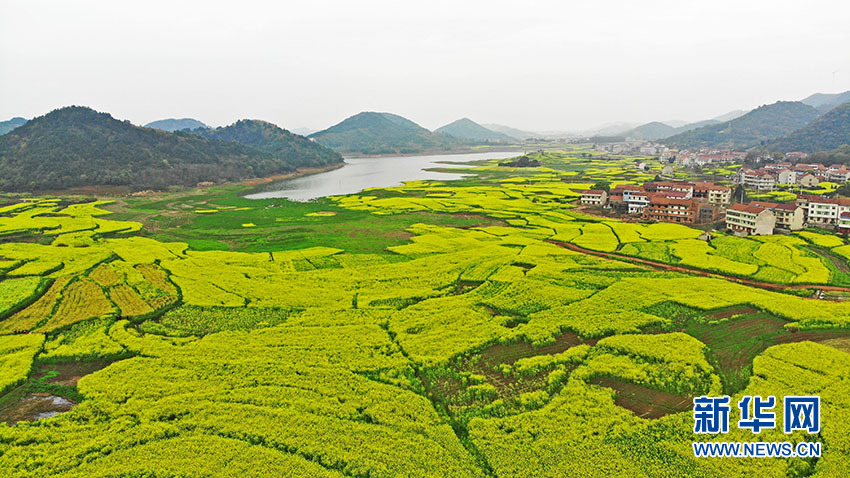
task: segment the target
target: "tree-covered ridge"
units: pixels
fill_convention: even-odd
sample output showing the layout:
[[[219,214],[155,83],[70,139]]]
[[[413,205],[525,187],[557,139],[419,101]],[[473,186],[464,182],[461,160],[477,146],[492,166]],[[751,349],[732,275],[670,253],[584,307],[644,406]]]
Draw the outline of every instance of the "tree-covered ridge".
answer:
[[[325,130],[311,134],[310,138],[336,151],[344,153],[379,154],[410,154],[432,150],[447,150],[466,143],[465,141],[448,135],[434,133],[407,119],[394,114],[374,112],[361,112]]]
[[[660,122],[651,122],[632,129],[621,134],[628,138],[647,140],[655,140],[668,137],[676,133],[677,128]]]
[[[827,112],[836,107],[846,102],[850,101],[850,91],[843,91],[845,92],[831,94],[817,93],[811,95],[800,102],[816,108],[822,113]]]
[[[467,118],[462,118],[437,129],[433,132],[446,134],[458,138],[479,141],[515,141],[516,139],[506,134],[489,129]]]
[[[767,148],[772,151],[779,151],[783,152],[794,151],[810,152],[823,151],[836,149],[844,145],[850,145],[850,101],[832,109],[822,116],[802,128],[784,136],[768,144]]]
[[[681,133],[667,138],[664,142],[669,145],[682,148],[709,147],[738,149],[759,145],[800,128],[817,118],[819,112],[814,108],[799,102],[780,102],[762,106],[738,118],[722,123],[710,125]]]
[[[193,130],[193,133],[211,139],[239,143],[254,148],[270,155],[275,158],[300,167],[319,167],[343,162],[342,156],[333,150],[299,135],[294,134],[271,123],[257,120],[240,120],[235,123],[226,127]]]
[[[299,160],[292,158],[282,159],[240,144],[203,138],[186,132],[171,132],[139,127],[85,107],[72,106],[55,110],[31,121],[0,138],[0,191],[30,191],[95,186],[123,186],[133,189],[158,189],[173,185],[193,186],[202,181],[238,180],[289,172],[300,166]]]
[[[192,118],[183,118],[181,119],[170,118],[166,119],[151,122],[143,126],[150,128],[158,129],[171,132],[185,130],[192,130],[200,128],[208,128],[208,126],[202,122]]]

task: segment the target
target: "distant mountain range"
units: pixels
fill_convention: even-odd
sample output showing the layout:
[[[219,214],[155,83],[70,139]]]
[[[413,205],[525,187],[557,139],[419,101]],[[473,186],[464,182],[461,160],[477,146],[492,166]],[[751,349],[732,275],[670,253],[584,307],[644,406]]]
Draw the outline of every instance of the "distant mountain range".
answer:
[[[173,185],[193,186],[202,181],[238,180],[290,172],[303,165],[310,165],[325,161],[330,153],[305,149],[301,156],[295,157],[272,154],[239,143],[210,139],[186,132],[170,132],[135,126],[127,121],[120,121],[105,113],[100,113],[86,107],[73,106],[58,109],[36,118],[0,137],[0,191],[39,191],[94,186],[125,186],[131,189],[158,189]],[[282,149],[279,145],[269,149]],[[300,147],[303,138],[297,141]]]
[[[748,110],[734,110],[725,114],[712,118],[713,121],[720,123],[733,120],[742,116],[749,112]]]
[[[470,142],[444,134],[434,133],[407,119],[396,114],[377,112],[361,112],[325,130],[314,133],[308,137],[341,153],[379,154],[414,154],[429,151],[446,151],[456,147],[470,144]]]
[[[711,119],[689,123],[681,121],[651,122],[619,133],[616,135],[634,139],[639,139],[653,141],[662,139],[706,126],[717,124],[734,119],[741,116],[747,112],[743,110],[736,110]]]
[[[664,140],[666,145],[683,148],[710,147],[739,149],[759,145],[803,127],[819,116],[818,110],[801,102],[787,102],[781,101],[770,105],[764,105],[742,116],[726,122],[704,126],[669,137]]]
[[[850,91],[844,91],[846,92],[832,94],[816,93],[800,101],[803,103],[813,107],[824,113],[846,102],[850,101]]]
[[[503,125],[497,124],[483,124],[481,125],[493,131],[499,132],[507,135],[513,138],[519,139],[523,140],[531,138],[538,138],[542,136],[540,133],[532,132],[519,129]]]
[[[850,145],[850,99],[846,102],[833,108],[823,115],[801,128],[777,139],[766,146],[768,150],[783,152],[793,151],[812,152],[836,149],[844,145]]]
[[[467,118],[460,119],[434,130],[434,133],[440,133],[449,135],[457,138],[478,141],[494,141],[505,142],[516,141],[516,139],[506,134],[489,129]]]
[[[185,130],[194,130],[200,128],[208,128],[209,126],[197,120],[190,118],[186,118],[178,119],[170,118],[168,119],[158,120],[146,124],[145,127],[163,130],[171,132]]]
[[[677,128],[661,122],[652,122],[637,127],[622,133],[622,136],[633,139],[650,140],[655,140],[668,137],[677,133]]]
[[[20,117],[15,117],[7,121],[0,122],[0,135],[5,134],[26,123],[28,121],[24,118]]]
[[[212,129],[199,128],[191,132],[209,139],[239,143],[256,149],[291,164],[296,164],[300,167],[320,167],[343,162],[342,156],[333,150],[299,135],[294,134],[271,123],[257,120],[241,120],[231,125]]]

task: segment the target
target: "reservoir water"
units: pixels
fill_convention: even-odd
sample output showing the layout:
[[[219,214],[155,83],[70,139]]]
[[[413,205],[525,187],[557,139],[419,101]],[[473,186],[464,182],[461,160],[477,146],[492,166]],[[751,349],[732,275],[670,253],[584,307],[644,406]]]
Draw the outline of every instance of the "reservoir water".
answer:
[[[479,153],[365,158],[346,158],[344,166],[334,170],[268,184],[262,187],[261,191],[245,196],[251,199],[282,198],[298,201],[305,201],[316,198],[356,193],[368,188],[400,186],[404,181],[421,180],[450,180],[464,178],[467,174],[430,171],[426,169],[467,167],[464,162],[515,157],[521,152],[483,152]]]

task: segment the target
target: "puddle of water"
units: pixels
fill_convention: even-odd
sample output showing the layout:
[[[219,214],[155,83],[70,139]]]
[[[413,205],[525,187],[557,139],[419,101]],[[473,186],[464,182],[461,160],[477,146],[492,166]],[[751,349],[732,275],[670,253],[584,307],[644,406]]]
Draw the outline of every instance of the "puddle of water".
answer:
[[[76,403],[63,397],[40,393],[34,393],[25,396],[1,412],[0,413],[0,421],[4,421],[11,425],[21,421],[34,421],[42,419],[49,418],[68,411],[76,405]]]

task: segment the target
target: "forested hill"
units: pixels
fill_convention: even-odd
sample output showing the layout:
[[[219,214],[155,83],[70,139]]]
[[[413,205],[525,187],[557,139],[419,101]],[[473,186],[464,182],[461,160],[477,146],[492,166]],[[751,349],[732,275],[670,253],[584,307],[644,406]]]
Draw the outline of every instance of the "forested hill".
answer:
[[[800,102],[778,102],[773,104],[762,106],[738,118],[725,122],[706,126],[669,137],[663,142],[671,146],[683,148],[707,147],[730,148],[744,148],[762,144],[801,128],[818,117],[818,111],[814,108]]]
[[[192,118],[186,118],[178,119],[170,118],[168,119],[158,120],[146,124],[145,127],[158,129],[170,132],[184,130],[192,130],[200,128],[208,128],[208,126],[202,122]]]
[[[622,134],[624,136],[628,138],[647,140],[655,140],[668,137],[676,133],[677,129],[672,126],[659,122],[651,122],[632,129]]]
[[[850,145],[850,101],[832,109],[819,118],[800,129],[782,137],[767,145],[768,150],[782,152],[795,151],[810,152],[832,150],[845,145]]]
[[[442,134],[434,133],[403,117],[389,113],[371,112],[361,112],[327,129],[310,135],[312,139],[339,152],[370,154],[413,154],[427,151],[448,150],[470,142]]]
[[[281,159],[298,167],[320,167],[343,162],[342,156],[333,150],[299,135],[294,134],[271,123],[257,120],[241,120],[231,125],[214,129],[199,129],[191,132],[207,138],[239,143],[262,151],[276,158]]]
[[[503,142],[516,141],[516,139],[511,137],[506,134],[489,129],[467,118],[462,118],[439,128],[434,131],[436,133],[443,133],[458,138],[479,141],[499,141]]]
[[[21,117],[15,117],[9,120],[0,122],[0,135],[5,134],[26,123],[28,121]]]
[[[202,181],[236,180],[278,174],[294,170],[294,164],[241,144],[207,139],[185,132],[171,133],[154,129],[139,127],[85,107],[73,106],[55,110],[30,121],[0,138],[0,191],[34,191],[105,185],[126,186],[132,189],[156,189],[174,185],[192,186]]]
[[[846,92],[832,94],[816,93],[800,101],[803,103],[816,108],[822,113],[825,113],[838,106],[850,101],[850,91],[844,91]]]

